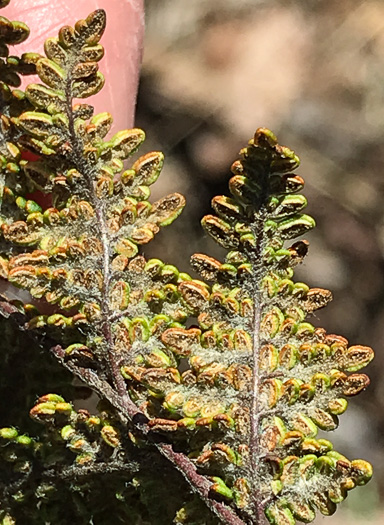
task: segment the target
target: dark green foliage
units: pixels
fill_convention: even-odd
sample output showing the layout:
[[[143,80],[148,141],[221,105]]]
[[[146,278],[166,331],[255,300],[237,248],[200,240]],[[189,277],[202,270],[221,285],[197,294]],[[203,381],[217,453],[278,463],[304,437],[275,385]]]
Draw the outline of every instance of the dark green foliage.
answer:
[[[66,396],[72,398],[89,397],[92,391],[83,387],[75,387],[71,384],[72,380],[71,374],[66,370],[51,356],[45,351],[24,332],[20,331],[15,323],[0,317],[0,330],[1,336],[0,343],[1,361],[0,359],[1,398],[8,401],[0,404],[0,428],[10,423],[27,432],[36,432],[36,426],[29,416],[29,411],[43,385],[49,392],[56,389]],[[44,375],[42,379],[41,363],[44,363]]]
[[[99,10],[45,42],[45,57],[30,55],[1,65],[1,203],[0,274],[3,280],[31,295],[25,301],[2,298],[1,311],[5,318],[2,359],[3,390],[11,401],[9,410],[2,409],[0,436],[0,523],[108,523],[213,525],[220,522],[232,525],[261,524],[266,516],[273,525],[293,525],[296,520],[311,522],[317,509],[331,515],[350,489],[368,482],[372,467],[363,460],[351,461],[334,451],[330,441],[315,438],[319,429],[334,430],[347,405],[346,397],[356,395],[370,383],[366,375],[357,372],[374,358],[369,347],[349,346],[345,339],[313,326],[308,317],[331,300],[331,292],[293,281],[293,269],[307,255],[308,243],[302,240],[286,245],[315,226],[313,218],[302,213],[308,202],[300,193],[305,181],[293,173],[300,160],[289,148],[279,146],[274,134],[260,128],[232,167],[233,175],[229,182],[231,197],[219,196],[211,201],[215,214],[206,216],[201,223],[209,235],[229,252],[224,263],[199,253],[192,256],[192,265],[203,280],[197,280],[158,259],[146,260],[139,250],[183,211],[184,197],[176,192],[151,204],[150,187],[158,178],[164,161],[161,152],[143,154],[128,170],[123,164],[142,144],[145,135],[140,129],[124,130],[108,138],[113,118],[107,113],[93,115],[93,107],[85,103],[74,105],[74,98],[86,98],[100,90],[105,81],[97,66],[105,51],[99,42],[105,27],[105,11]],[[3,56],[7,56],[7,46],[28,36],[26,27],[1,19]],[[71,384],[74,375],[83,381],[83,391],[94,390],[101,400],[91,416]],[[28,85],[24,93],[11,89],[19,84],[16,75],[36,71],[41,83]],[[26,423],[23,411],[27,402],[31,420]],[[12,319],[24,332],[14,333]]]

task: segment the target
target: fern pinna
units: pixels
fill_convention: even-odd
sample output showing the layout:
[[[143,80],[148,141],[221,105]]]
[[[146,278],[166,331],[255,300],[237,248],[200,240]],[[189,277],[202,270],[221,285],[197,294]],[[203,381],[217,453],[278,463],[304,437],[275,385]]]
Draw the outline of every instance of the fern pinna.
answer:
[[[176,192],[151,204],[149,187],[160,175],[164,156],[157,151],[143,155],[127,170],[122,162],[134,153],[145,138],[140,129],[124,130],[107,139],[113,118],[107,112],[93,116],[93,107],[73,100],[90,96],[102,88],[104,81],[97,64],[105,52],[99,42],[105,27],[105,11],[99,10],[45,42],[45,58],[35,54],[4,60],[1,66],[1,277],[12,285],[27,290],[34,300],[29,303],[2,298],[2,314],[13,319],[101,398],[96,415],[75,407],[58,394],[41,395],[29,415],[44,428],[35,440],[13,427],[1,428],[0,515],[3,524],[20,523],[33,516],[34,523],[70,523],[61,513],[63,506],[71,506],[79,523],[153,523],[259,525],[267,518],[273,525],[292,525],[297,521],[312,522],[316,509],[329,516],[352,488],[370,480],[371,466],[363,460],[349,460],[334,450],[329,440],[316,438],[318,430],[334,430],[347,405],[346,397],[356,395],[368,386],[368,376],[357,372],[374,358],[370,347],[348,345],[346,339],[314,327],[306,318],[331,300],[331,292],[293,281],[293,268],[305,257],[309,244],[301,239],[288,247],[286,243],[314,227],[314,219],[302,213],[307,203],[301,192],[304,180],[293,172],[300,161],[290,149],[278,145],[274,134],[260,128],[232,167],[233,175],[229,182],[231,197],[219,196],[211,201],[216,215],[206,216],[201,223],[209,236],[229,251],[224,263],[200,253],[192,256],[192,266],[204,280],[198,280],[159,259],[147,260],[138,252],[162,227],[171,224],[184,208],[184,197]],[[7,45],[28,36],[27,27],[2,18],[2,56],[7,57]],[[154,464],[167,473],[166,483],[181,487],[167,499],[158,483],[148,496]],[[17,74],[36,71],[41,81],[19,92]],[[103,502],[101,480],[110,480]],[[140,494],[139,504],[131,495]]]

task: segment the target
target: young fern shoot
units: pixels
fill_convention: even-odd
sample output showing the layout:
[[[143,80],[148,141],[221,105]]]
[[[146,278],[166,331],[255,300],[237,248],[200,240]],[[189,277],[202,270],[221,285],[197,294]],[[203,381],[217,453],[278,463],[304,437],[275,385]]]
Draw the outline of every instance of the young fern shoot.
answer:
[[[163,163],[162,152],[145,153],[127,170],[122,164],[144,141],[144,132],[138,129],[124,130],[107,139],[113,118],[106,112],[94,116],[92,105],[74,102],[97,93],[105,82],[97,66],[104,52],[100,42],[106,23],[105,11],[99,10],[45,42],[45,56],[27,55],[0,68],[1,114],[1,277],[11,285],[28,290],[35,305],[2,299],[1,310],[52,352],[59,362],[99,394],[102,401],[97,414],[75,409],[57,393],[41,396],[29,414],[46,429],[35,440],[11,427],[0,429],[0,492],[0,524],[23,523],[27,516],[37,523],[62,523],[59,510],[76,499],[80,523],[143,523],[154,524],[198,524],[262,525],[266,518],[272,525],[292,525],[314,521],[316,509],[329,516],[352,488],[371,479],[372,468],[365,460],[350,460],[334,450],[330,441],[316,437],[319,430],[334,431],[350,397],[364,390],[370,381],[359,371],[373,359],[373,350],[364,346],[349,346],[346,339],[312,326],[307,317],[331,301],[331,292],[293,281],[294,267],[302,261],[309,247],[306,241],[287,242],[314,228],[314,219],[302,213],[308,202],[301,193],[304,180],[293,173],[300,161],[290,149],[278,145],[275,135],[260,128],[233,165],[229,196],[217,196],[211,201],[215,214],[203,217],[203,228],[228,253],[224,263],[201,253],[192,256],[192,267],[202,278],[198,280],[159,259],[146,260],[139,249],[175,220],[185,205],[184,197],[176,192],[151,204],[149,187],[158,179]],[[147,485],[152,465],[164,462],[169,484],[185,480],[172,505],[164,501],[159,485],[149,499]],[[4,57],[17,32],[27,36],[27,28],[2,18]],[[28,85],[24,93],[11,88],[18,84],[14,75],[36,71],[41,82]],[[100,503],[98,481],[112,478],[108,491],[110,506]],[[46,195],[41,206],[29,196],[37,191]],[[130,491],[141,493],[141,504],[133,503]],[[164,507],[161,512],[151,512],[153,502]]]

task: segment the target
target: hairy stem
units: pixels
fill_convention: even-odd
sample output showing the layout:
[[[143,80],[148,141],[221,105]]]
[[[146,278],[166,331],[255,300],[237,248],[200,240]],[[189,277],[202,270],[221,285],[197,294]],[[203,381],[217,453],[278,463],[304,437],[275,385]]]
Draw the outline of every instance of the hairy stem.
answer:
[[[261,198],[262,204],[253,229],[253,233],[256,241],[256,248],[254,252],[250,254],[250,258],[253,264],[253,270],[256,278],[253,284],[253,295],[254,313],[252,321],[253,347],[252,345],[253,365],[252,397],[250,420],[250,460],[252,471],[256,474],[259,468],[260,452],[259,446],[260,438],[259,433],[260,419],[259,392],[262,379],[260,375],[259,367],[261,343],[260,334],[262,313],[264,305],[262,301],[261,285],[265,272],[262,258],[265,239],[264,226],[266,218],[265,202],[267,197],[267,183],[264,179],[263,189],[264,188]],[[254,496],[254,506],[256,510],[257,521],[255,525],[261,525],[264,520],[264,511],[261,492],[256,490]]]
[[[67,111],[69,122],[70,142],[73,147],[74,156],[73,160],[75,164],[83,174],[87,181],[91,202],[95,210],[97,223],[102,247],[102,273],[103,277],[101,309],[102,323],[102,330],[106,343],[107,349],[108,365],[112,381],[119,395],[125,400],[128,396],[125,382],[120,372],[120,367],[115,355],[113,345],[113,339],[111,331],[109,318],[111,313],[108,300],[109,296],[110,274],[110,247],[105,217],[105,209],[103,201],[96,196],[95,191],[93,174],[84,158],[82,145],[75,131],[72,104],[73,99],[71,91],[72,78],[69,74],[66,87]]]
[[[145,415],[141,412],[138,409],[130,399],[126,400],[121,399],[106,381],[102,380],[91,370],[78,367],[72,363],[64,361],[64,351],[59,345],[50,349],[54,354],[63,364],[67,368],[78,377],[84,381],[99,394],[106,399],[118,410],[118,414],[125,424],[131,422],[140,435],[151,439],[152,434],[150,429],[146,423],[148,421]],[[214,500],[209,496],[211,483],[206,477],[197,473],[195,466],[189,458],[183,454],[174,451],[171,445],[163,443],[155,443],[156,447],[161,454],[170,461],[183,476],[211,510],[221,519],[224,524],[233,525],[245,525],[244,521],[240,519],[232,509],[224,504]]]

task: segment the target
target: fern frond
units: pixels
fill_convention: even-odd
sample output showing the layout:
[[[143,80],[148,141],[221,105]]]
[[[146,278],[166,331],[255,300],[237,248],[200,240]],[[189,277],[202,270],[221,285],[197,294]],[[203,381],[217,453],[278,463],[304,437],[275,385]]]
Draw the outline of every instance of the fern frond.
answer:
[[[357,372],[371,361],[374,352],[368,347],[350,346],[344,337],[329,334],[309,323],[308,316],[331,301],[331,292],[293,281],[293,269],[307,253],[307,242],[302,240],[286,247],[285,242],[300,236],[315,225],[313,218],[302,213],[308,201],[299,193],[305,183],[301,177],[292,173],[299,163],[298,157],[287,148],[279,146],[274,135],[266,129],[260,129],[232,167],[233,176],[229,183],[231,197],[217,196],[211,201],[216,214],[204,217],[202,224],[214,240],[230,251],[224,263],[202,254],[192,256],[192,265],[212,286],[196,280],[180,283],[177,290],[198,321],[198,326],[187,328],[170,328],[162,334],[161,340],[177,360],[188,358],[188,365],[180,376],[164,361],[157,365],[157,371],[145,369],[136,375],[123,367],[124,375],[147,389],[149,426],[165,433],[193,459],[198,471],[211,479],[210,495],[235,507],[246,523],[261,523],[263,514],[275,525],[294,524],[296,519],[306,522],[314,520],[316,508],[326,515],[334,513],[337,504],[345,498],[348,490],[369,480],[372,474],[370,464],[361,460],[350,461],[335,451],[329,441],[316,438],[318,430],[335,430],[339,417],[347,408],[346,398],[357,394],[369,384],[368,376]]]
[[[37,161],[22,161],[22,169],[32,188],[50,196],[53,205],[44,208],[22,197],[17,197],[18,211],[3,206],[2,270],[9,282],[29,291],[33,298],[58,306],[54,315],[33,315],[28,326],[52,335],[67,348],[67,359],[77,359],[87,366],[94,360],[109,366],[124,346],[126,352],[129,339],[126,317],[142,317],[154,310],[161,311],[161,305],[172,292],[169,285],[164,291],[164,283],[150,285],[143,260],[133,260],[140,246],[150,241],[162,226],[170,224],[182,210],[185,198],[178,194],[172,194],[152,204],[148,201],[150,194],[149,186],[158,178],[163,162],[163,155],[156,152],[144,155],[118,179],[113,178],[123,169],[123,161],[137,149],[144,139],[144,133],[137,129],[121,131],[108,140],[103,140],[111,127],[112,117],[106,113],[91,117],[93,109],[88,104],[72,105],[73,98],[85,98],[101,89],[104,81],[96,63],[103,57],[103,47],[98,43],[105,26],[105,13],[100,10],[76,24],[75,29],[64,27],[56,39],[47,39],[45,46],[46,57],[37,61],[37,72],[44,84],[30,84],[26,90],[26,96],[35,109],[12,118],[12,123],[20,133],[18,144],[40,156]],[[116,365],[111,374],[115,382],[122,378]],[[173,275],[165,278],[170,284]]]
[[[302,213],[307,200],[299,193],[304,181],[292,172],[299,164],[297,156],[287,148],[278,145],[276,137],[267,130],[259,129],[232,168],[233,176],[229,183],[233,200],[223,197],[212,199],[216,215],[203,218],[204,229],[220,244],[232,249],[223,265],[216,264],[219,284],[214,285],[204,316],[203,336],[226,342],[226,346],[214,343],[212,349],[197,352],[212,368],[213,363],[233,363],[238,375],[242,370],[242,381],[231,383],[238,392],[235,405],[235,421],[239,420],[236,438],[245,449],[241,467],[235,475],[224,475],[238,507],[253,520],[259,520],[263,510],[272,524],[279,525],[314,519],[316,506],[324,515],[332,514],[349,489],[369,481],[372,467],[362,460],[350,461],[333,450],[332,443],[323,439],[316,440],[318,429],[330,431],[337,427],[337,417],[347,409],[346,397],[356,395],[369,384],[367,375],[353,373],[368,364],[374,356],[369,347],[352,346],[342,337],[327,334],[324,329],[315,327],[306,319],[312,312],[325,306],[331,298],[330,292],[293,281],[293,267],[301,261],[307,250],[306,241],[299,241],[286,248],[285,241],[300,236],[314,226],[314,219]],[[195,268],[204,270],[210,260],[196,255],[193,260]],[[240,347],[233,327],[243,325],[242,338],[248,342]]]
[[[41,55],[34,53],[24,53],[20,58],[9,54],[9,46],[15,46],[25,41],[29,35],[29,29],[24,23],[11,21],[4,17],[0,17],[0,110],[1,114],[0,121],[0,201],[3,207],[4,201],[8,199],[15,203],[20,191],[26,190],[25,179],[20,169],[21,151],[16,142],[17,131],[13,128],[10,119],[31,108],[30,104],[21,90],[11,88],[17,88],[21,85],[20,75],[27,75],[36,73],[36,63]],[[10,2],[4,1],[0,4],[0,8],[4,7]]]
[[[1,511],[18,518],[21,511],[36,523],[43,523],[49,519],[59,523],[61,519],[55,504],[59,499],[74,508],[78,507],[78,519],[80,523],[88,522],[92,509],[91,501],[99,491],[100,476],[115,476],[109,490],[122,491],[128,480],[132,480],[139,470],[138,463],[130,459],[128,444],[124,446],[120,431],[112,414],[104,409],[97,416],[93,416],[86,410],[81,409],[77,411],[60,396],[53,393],[40,397],[30,413],[32,419],[44,425],[45,429],[38,438],[32,438],[25,434],[21,434],[14,428],[0,428],[1,484],[2,494]],[[117,516],[123,517],[124,505],[120,502],[115,510]],[[80,508],[78,503],[82,500],[89,503]],[[91,487],[94,493],[90,496],[89,492]],[[5,481],[7,488],[2,486]]]

